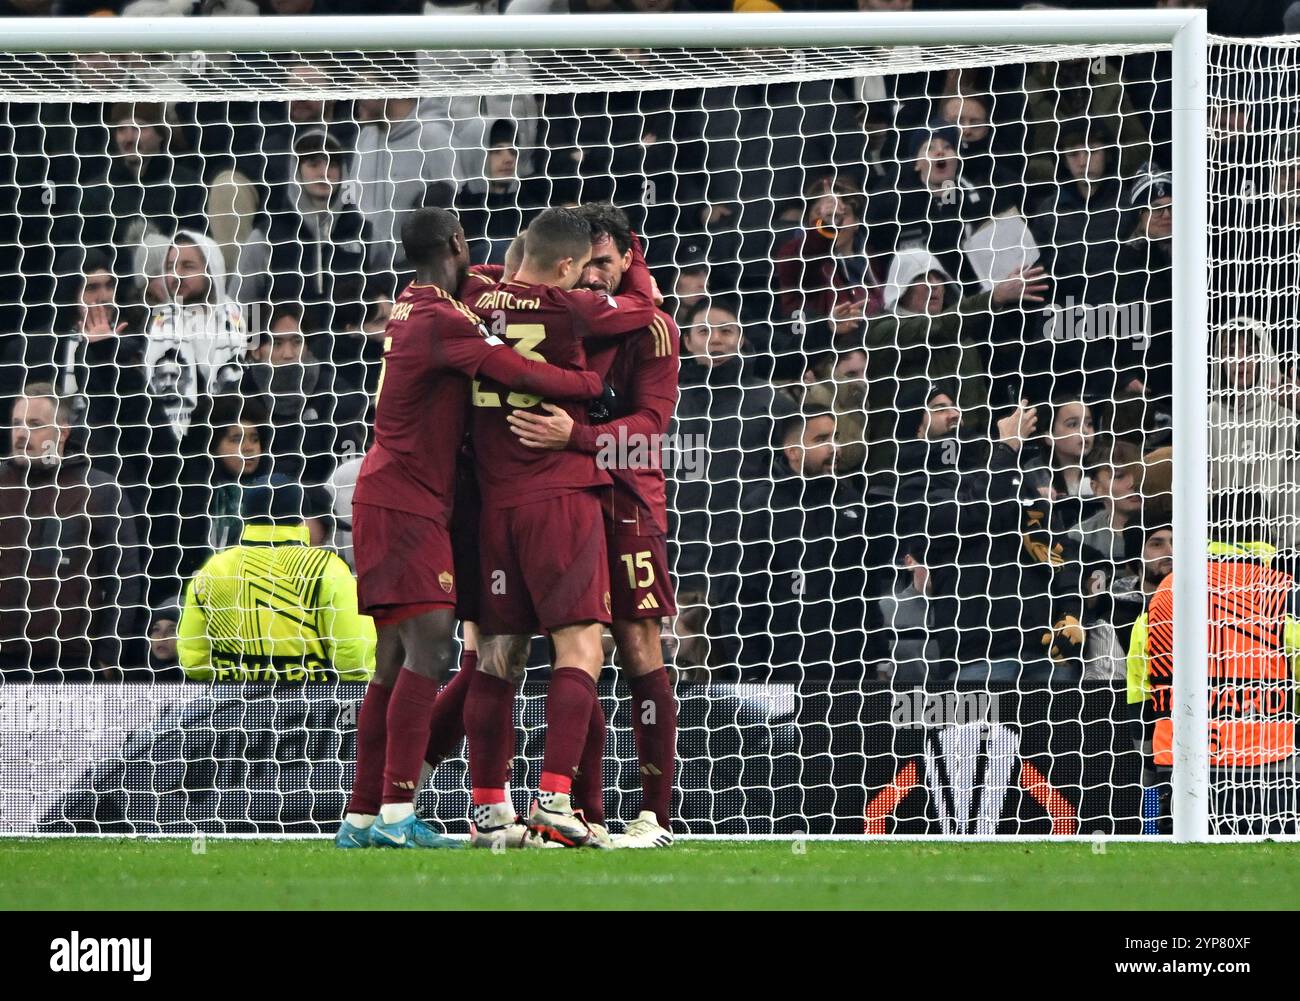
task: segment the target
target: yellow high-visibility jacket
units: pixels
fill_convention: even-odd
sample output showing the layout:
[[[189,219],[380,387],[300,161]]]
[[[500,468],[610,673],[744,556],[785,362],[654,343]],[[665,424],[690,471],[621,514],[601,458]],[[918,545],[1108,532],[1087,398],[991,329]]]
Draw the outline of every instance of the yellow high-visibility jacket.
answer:
[[[307,527],[255,524],[244,527],[241,544],[210,557],[186,588],[177,635],[178,656],[187,677],[196,680],[237,681],[368,680],[374,672],[376,635],[372,618],[359,614],[355,579],[342,559],[330,551],[309,547]]]

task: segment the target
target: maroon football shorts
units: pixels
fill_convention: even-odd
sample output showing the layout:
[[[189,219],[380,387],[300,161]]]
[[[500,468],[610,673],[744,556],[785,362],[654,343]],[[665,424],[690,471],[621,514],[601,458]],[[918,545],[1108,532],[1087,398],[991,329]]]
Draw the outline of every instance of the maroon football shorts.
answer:
[[[598,495],[590,490],[511,508],[482,510],[480,535],[481,627],[489,635],[534,635],[541,627],[549,630],[581,622],[610,623],[611,601],[603,517]]]
[[[666,541],[664,536],[613,535],[607,536],[613,618],[626,620],[643,619],[656,619],[676,614],[674,587],[669,575]]]
[[[454,503],[450,529],[454,568],[457,585],[456,616],[459,620],[478,623],[480,616],[480,533],[481,499],[473,466],[463,462],[458,465]]]
[[[378,624],[387,624],[436,608],[453,608],[458,600],[451,543],[448,531],[436,521],[409,513],[365,504],[353,504],[353,543],[358,582],[359,611],[373,616]]]

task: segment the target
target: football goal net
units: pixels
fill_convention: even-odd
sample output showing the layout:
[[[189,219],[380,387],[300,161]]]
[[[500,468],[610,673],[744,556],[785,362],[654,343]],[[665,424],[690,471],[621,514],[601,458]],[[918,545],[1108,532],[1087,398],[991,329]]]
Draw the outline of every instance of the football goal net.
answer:
[[[345,638],[317,630],[316,563],[244,556],[223,574],[269,573],[264,599],[210,611],[198,636],[183,627],[193,574],[240,544],[250,496],[292,497],[310,545],[351,563],[351,491],[371,434],[388,318],[412,272],[399,234],[411,212],[432,205],[458,213],[472,266],[500,278],[515,238],[547,207],[611,202],[628,216],[664,299],[647,344],[680,357],[676,405],[667,427],[645,434],[646,398],[620,393],[594,462],[661,466],[676,606],[661,634],[680,702],[674,827],[696,835],[1257,837],[1295,833],[1297,461],[1300,282],[1300,42],[1207,38],[1203,11],[1108,12],[105,19],[14,21],[1,44],[0,414],[7,429],[0,474],[0,833],[321,834],[334,830],[350,788],[365,664]],[[630,701],[613,642],[601,693],[611,727],[604,773],[610,818],[633,819],[642,796]],[[547,648],[538,638],[523,691],[513,786],[524,797],[540,771]],[[466,831],[469,791],[462,749],[432,772],[417,807],[451,832]],[[610,565],[643,588],[640,551]]]

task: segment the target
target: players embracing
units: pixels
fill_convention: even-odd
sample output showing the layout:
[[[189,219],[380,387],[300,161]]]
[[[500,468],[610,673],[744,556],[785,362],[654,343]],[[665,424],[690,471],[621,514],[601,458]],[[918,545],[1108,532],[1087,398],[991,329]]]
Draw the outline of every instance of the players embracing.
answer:
[[[440,847],[451,844],[413,815],[423,760],[437,763],[467,731],[474,798],[474,844],[611,845],[603,824],[602,763],[606,723],[594,686],[603,665],[602,627],[611,622],[636,704],[634,716],[646,807],[621,840],[627,848],[670,845],[669,820],[677,713],[659,645],[660,618],[674,609],[666,563],[663,473],[655,456],[644,470],[627,465],[607,445],[619,436],[661,441],[676,398],[677,336],[670,320],[654,307],[652,281],[625,217],[607,205],[548,211],[530,225],[518,271],[499,284],[468,273],[463,234],[451,214],[424,209],[403,228],[408,257],[420,270],[399,301],[387,334],[384,376],[377,404],[376,442],[359,479],[354,537],[363,607],[376,616],[380,661],[359,717],[357,779],[337,843],[344,846]],[[533,633],[547,631],[556,656],[548,698],[545,763],[528,822],[514,815],[506,783],[514,752],[514,700]],[[480,572],[481,657],[468,648],[452,684],[437,690],[450,665],[455,616],[471,617],[453,589]],[[578,400],[597,395],[584,344],[627,395],[628,413],[593,429],[585,405],[543,403],[543,398]],[[468,408],[480,497],[468,505],[456,487],[456,456]],[[448,292],[453,287],[483,321],[475,330],[474,315]],[[473,506],[478,518],[453,518],[453,495],[462,514]],[[502,352],[518,355],[518,366],[501,359]],[[415,336],[402,326],[418,316]]]
[[[599,813],[604,802],[601,776],[605,723],[595,686],[604,663],[602,629],[610,623],[612,604],[604,509],[612,478],[593,456],[577,449],[535,447],[519,436],[511,423],[543,402],[535,396],[505,393],[483,382],[475,386],[471,422],[482,501],[480,556],[483,579],[480,660],[465,706],[476,844],[521,844],[530,831],[562,846],[610,845],[602,822],[589,820],[579,806]],[[592,228],[585,215],[557,207],[541,214],[527,229],[522,263],[511,279],[471,297],[470,305],[495,333],[515,343],[522,353],[566,368],[586,364],[586,346],[596,338],[626,337],[651,325],[657,317],[650,275],[635,240],[628,243],[626,280],[617,299],[604,290],[577,289],[593,256]],[[543,629],[549,635],[555,658],[547,699],[544,759],[536,796],[526,821],[516,817],[504,782],[514,753],[514,702],[532,636]],[[587,409],[573,404],[545,405],[554,419],[588,427]]]
[[[361,610],[376,620],[377,666],[358,717],[356,774],[347,814],[335,840],[340,847],[449,847],[461,844],[444,838],[415,816],[413,804],[432,737],[460,729],[455,709],[436,720],[437,707],[457,706],[472,676],[473,656],[467,655],[455,682],[438,694],[454,656],[458,581],[449,534],[472,378],[489,379],[512,390],[563,399],[590,399],[601,394],[601,380],[578,365],[564,370],[516,351],[494,335],[455,296],[468,294],[469,257],[464,232],[454,214],[438,209],[421,209],[407,218],[401,233],[407,259],[416,269],[415,280],[399,295],[385,332],[383,367],[376,399],[374,443],[364,460],[353,499],[353,537]]]
[[[631,716],[643,792],[641,812],[613,842],[620,849],[671,846],[671,813],[678,712],[661,645],[662,618],[677,613],[668,564],[666,486],[661,454],[678,394],[679,333],[671,317],[657,309],[648,324],[627,336],[586,338],[587,365],[615,391],[617,414],[597,425],[575,422],[567,409],[543,403],[542,410],[516,410],[507,418],[512,430],[528,449],[572,451],[587,456],[612,475],[612,487],[601,496],[609,572],[612,624],[619,665],[632,697]],[[576,211],[592,227],[592,255],[580,278],[578,287],[612,296],[621,291],[637,256],[635,240],[624,212],[611,205],[588,204]],[[572,797],[598,835],[604,828],[602,763],[606,730],[604,715],[596,701]]]

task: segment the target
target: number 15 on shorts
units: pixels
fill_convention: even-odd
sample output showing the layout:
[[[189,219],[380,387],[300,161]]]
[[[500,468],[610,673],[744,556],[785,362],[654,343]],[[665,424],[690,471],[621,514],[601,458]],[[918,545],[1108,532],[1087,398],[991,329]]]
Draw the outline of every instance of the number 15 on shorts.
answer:
[[[626,567],[629,587],[635,589],[648,587],[654,583],[654,570],[651,551],[639,551],[634,554],[622,554],[620,558]]]

